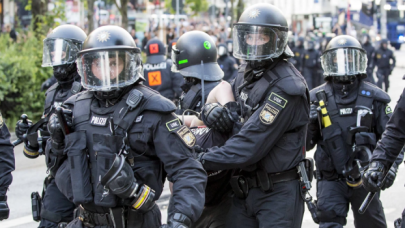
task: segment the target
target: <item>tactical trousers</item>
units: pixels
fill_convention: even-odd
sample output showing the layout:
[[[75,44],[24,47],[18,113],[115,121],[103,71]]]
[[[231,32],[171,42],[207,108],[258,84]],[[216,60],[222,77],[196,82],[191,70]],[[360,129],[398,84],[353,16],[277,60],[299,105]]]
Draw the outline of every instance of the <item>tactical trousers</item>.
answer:
[[[42,203],[41,216],[41,221],[38,228],[57,228],[59,222],[69,222],[73,220],[73,213],[76,206],[64,196],[57,187],[53,178],[47,186],[45,193],[43,197]]]
[[[346,218],[349,210],[349,204],[351,204],[354,217],[354,224],[356,228],[385,228],[387,227],[384,213],[381,201],[379,199],[379,193],[375,196],[370,205],[364,214],[359,214],[358,210],[363,201],[368,193],[363,187],[355,189],[348,186],[345,181],[340,180],[338,181],[332,181],[322,180],[317,182],[317,199],[318,197],[317,206],[319,211],[332,212],[336,213],[336,216]],[[319,228],[341,228],[344,226],[336,222],[320,222]]]
[[[378,81],[377,82],[377,86],[382,89],[383,82],[385,85],[385,90],[387,93],[389,86],[389,81],[390,69],[388,68],[384,68],[382,69],[378,69],[377,72],[377,77]]]
[[[228,214],[227,223],[227,228],[300,228],[302,224],[304,209],[304,202],[300,194],[300,187],[298,179],[275,184],[272,192],[265,193],[259,188],[254,188],[250,189],[247,198],[244,200],[234,197],[232,206]]]
[[[230,196],[225,196],[222,201],[217,205],[209,207],[204,207],[202,214],[198,220],[194,223],[192,227],[195,228],[225,228],[226,226],[226,218],[228,214],[230,208],[232,204],[232,197]]]

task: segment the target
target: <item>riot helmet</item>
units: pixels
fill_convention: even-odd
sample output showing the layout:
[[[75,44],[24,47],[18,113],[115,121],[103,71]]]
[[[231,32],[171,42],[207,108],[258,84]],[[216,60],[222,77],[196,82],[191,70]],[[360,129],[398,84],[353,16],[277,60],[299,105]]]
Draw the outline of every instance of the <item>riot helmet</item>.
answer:
[[[227,41],[226,39],[227,50],[228,48],[228,52],[231,56],[233,53],[233,40],[232,39],[228,39]]]
[[[43,50],[42,67],[53,67],[54,73],[55,78],[59,81],[63,81],[69,79],[69,75],[77,71],[75,62],[78,53],[82,48],[83,43],[87,36],[84,31],[80,28],[74,25],[62,25],[55,28],[43,41]]]
[[[173,62],[172,69],[173,72],[178,72],[185,77],[196,78],[201,80],[202,79],[206,81],[217,81],[222,79],[224,74],[217,62],[217,49],[214,42],[208,34],[200,31],[190,31],[183,34],[172,48],[172,52],[171,57]]]
[[[298,37],[298,38],[295,42],[295,46],[301,48],[304,46],[304,41],[305,41],[304,37]]]
[[[284,52],[288,58],[294,56],[287,44],[288,40],[288,26],[286,18],[278,8],[270,4],[263,3],[261,4],[256,4],[248,8],[244,11],[236,24],[234,24],[233,31],[233,42],[234,40],[233,55],[237,58],[247,60],[259,60],[271,59],[280,57]]]
[[[368,34],[364,34],[362,38],[362,44],[365,45],[371,42],[369,41],[371,40],[369,35]]]
[[[353,37],[346,35],[342,35],[334,38],[329,42],[324,52],[321,57],[321,61],[322,67],[324,71],[324,77],[326,81],[330,77],[339,77],[343,80],[352,80],[349,79],[359,75],[363,78],[366,78],[367,58],[366,51],[362,47],[358,40]]]
[[[155,37],[148,41],[145,47],[146,51],[147,58],[146,63],[153,64],[155,64],[163,62],[167,59],[165,58],[166,52],[166,50],[164,45],[162,41]]]
[[[128,86],[143,78],[143,69],[141,59],[141,51],[136,45],[131,35],[125,30],[118,26],[104,26],[96,29],[89,34],[83,45],[83,50],[78,53],[77,63],[78,67],[78,71],[82,79],[82,85],[87,89],[91,91],[101,91],[105,92],[117,90]]]
[[[220,57],[228,55],[228,49],[226,44],[221,43],[221,44],[218,45],[218,54]]]
[[[306,42],[306,46],[305,44],[307,50],[314,50],[315,48],[315,42],[311,40],[310,40]]]
[[[386,39],[382,39],[380,45],[380,47],[384,50],[388,48],[388,40]]]

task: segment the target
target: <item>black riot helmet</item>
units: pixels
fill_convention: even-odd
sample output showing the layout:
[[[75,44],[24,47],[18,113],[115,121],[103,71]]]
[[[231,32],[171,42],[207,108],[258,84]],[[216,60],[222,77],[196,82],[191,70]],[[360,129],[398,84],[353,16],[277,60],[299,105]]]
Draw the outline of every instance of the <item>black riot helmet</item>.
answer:
[[[297,47],[301,47],[299,48],[303,47],[305,40],[305,38],[300,36],[301,37],[297,37],[299,38],[295,41],[295,46]]]
[[[228,49],[226,44],[222,43],[220,44],[219,44],[217,48],[218,50],[218,54],[220,57],[228,55]]]
[[[75,62],[77,57],[78,52],[82,49],[83,42],[84,42],[87,36],[84,31],[80,28],[74,25],[61,25],[52,30],[52,31],[43,41],[43,52],[42,67],[53,67],[54,71],[54,75],[57,80],[60,81],[68,80],[70,75],[76,71],[76,66]]]
[[[362,79],[366,77],[367,59],[366,51],[362,47],[358,40],[351,36],[345,35],[341,35],[332,39],[328,44],[326,48],[321,57],[321,61],[324,72],[324,78],[327,79],[330,77],[347,77],[361,75]]]
[[[263,3],[261,4],[256,4],[248,8],[244,11],[236,24],[234,24],[233,31],[233,38],[234,42],[233,55],[237,58],[252,61],[279,58],[284,52],[288,58],[294,56],[287,44],[288,40],[288,26],[286,18],[278,8],[270,4]]]
[[[386,49],[388,46],[388,40],[386,39],[382,39],[380,43],[380,47],[383,49]],[[385,44],[386,46],[387,47],[384,46]]]
[[[306,49],[309,50],[313,50],[315,47],[315,42],[311,40],[310,40],[306,42]]]
[[[178,72],[185,77],[195,78],[207,81],[217,81],[222,79],[224,74],[217,62],[217,49],[214,42],[208,34],[200,31],[190,31],[183,34],[172,48],[172,53],[171,57],[173,61],[172,70],[174,72]]]
[[[364,34],[362,37],[362,44],[364,45],[370,43],[371,40],[369,35],[368,34]]]
[[[78,71],[81,77],[82,85],[89,90],[94,91],[101,91],[106,92],[118,90],[133,84],[140,79],[143,79],[143,72],[141,58],[141,52],[139,48],[137,48],[132,36],[125,30],[118,26],[104,26],[96,29],[89,34],[83,45],[83,49],[78,54],[77,63],[78,67]]]
[[[233,40],[231,39],[227,39],[226,42],[227,47],[228,51],[229,54],[232,55],[233,55]]]
[[[165,54],[166,56],[166,50],[164,45],[162,41],[155,37],[148,41],[145,47],[146,51],[147,58],[146,63],[153,64],[164,62],[166,59]]]

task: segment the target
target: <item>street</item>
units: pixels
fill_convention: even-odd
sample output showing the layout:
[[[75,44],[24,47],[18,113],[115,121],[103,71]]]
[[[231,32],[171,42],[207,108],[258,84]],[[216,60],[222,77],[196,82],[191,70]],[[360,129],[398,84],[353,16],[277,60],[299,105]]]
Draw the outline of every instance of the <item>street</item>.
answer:
[[[32,228],[37,227],[39,223],[33,221],[31,213],[31,202],[30,198],[31,192],[37,191],[41,194],[43,181],[47,174],[43,156],[36,159],[29,159],[24,156],[22,150],[24,146],[20,145],[15,148],[16,169],[13,173],[13,181],[8,193],[8,203],[11,211],[9,220],[0,221],[0,228]],[[405,169],[403,163],[399,168],[395,184],[391,188],[382,192],[381,196],[387,221],[388,227],[393,227],[394,220],[400,217],[405,205],[405,196],[404,198]],[[401,79],[405,73],[405,47],[400,51],[395,51],[395,55],[397,60],[397,66],[394,70],[390,80],[390,87],[389,94],[392,100],[391,107],[394,108],[399,97],[405,86],[405,82]],[[162,220],[165,221],[169,196],[170,193],[166,184],[165,190],[162,195],[159,201],[159,205],[162,211]],[[302,227],[309,228],[314,228],[318,226],[312,220],[310,214],[306,211]],[[354,227],[352,214],[349,212],[346,227],[350,228]],[[312,196],[316,199],[315,188],[311,190]],[[310,151],[307,156],[313,156],[313,151]],[[313,186],[316,186],[316,182],[312,182]],[[9,128],[14,128],[14,126],[9,126]]]

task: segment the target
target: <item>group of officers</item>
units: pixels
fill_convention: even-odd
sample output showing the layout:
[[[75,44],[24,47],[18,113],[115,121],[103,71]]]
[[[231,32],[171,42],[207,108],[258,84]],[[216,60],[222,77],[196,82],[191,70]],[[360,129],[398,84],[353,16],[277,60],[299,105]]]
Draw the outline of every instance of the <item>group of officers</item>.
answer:
[[[258,4],[246,9],[234,25],[232,55],[246,62],[230,77],[231,91],[217,89],[218,96],[232,95],[235,99],[225,104],[205,102],[210,92],[224,85],[224,71],[218,63],[218,53],[228,54],[229,50],[217,48],[209,36],[203,32],[191,31],[181,36],[172,47],[171,59],[165,59],[165,46],[158,40],[150,40],[147,45],[147,63],[142,63],[140,51],[127,31],[117,26],[103,26],[86,35],[80,28],[72,25],[59,26],[44,40],[43,67],[53,67],[56,83],[47,90],[43,118],[34,124],[24,116],[16,123],[16,135],[24,144],[23,153],[29,158],[36,158],[44,154],[49,175],[45,180],[42,194],[33,193],[33,216],[40,228],[71,227],[124,228],[253,227],[301,227],[306,202],[315,222],[322,228],[343,227],[351,203],[356,227],[387,227],[382,204],[379,199],[380,191],[389,188],[394,182],[398,166],[403,160],[402,148],[405,142],[405,124],[401,120],[405,110],[405,104],[402,95],[394,111],[388,106],[390,99],[388,94],[365,80],[368,76],[368,53],[357,40],[349,36],[337,36],[330,41],[320,57],[325,83],[309,91],[309,81],[298,71],[305,72],[302,65],[296,67],[287,60],[298,56],[288,46],[288,24],[280,10],[269,4]],[[12,180],[11,173],[14,168],[13,146],[10,142],[8,131],[0,115],[0,219],[7,219],[9,214],[6,192]],[[170,183],[171,194],[167,224],[162,226],[159,207],[155,203],[162,193],[166,178]],[[184,125],[182,117],[185,113],[194,115],[206,125],[190,128]],[[314,204],[308,193],[313,177],[316,177],[317,200]],[[376,193],[369,201],[369,207],[360,211],[363,200],[369,192]],[[306,158],[306,151],[315,147],[315,171],[313,159]],[[385,59],[388,55],[376,51],[374,55]],[[405,228],[399,219],[395,226]],[[179,93],[178,107],[173,103]],[[185,84],[178,86],[183,79]]]

